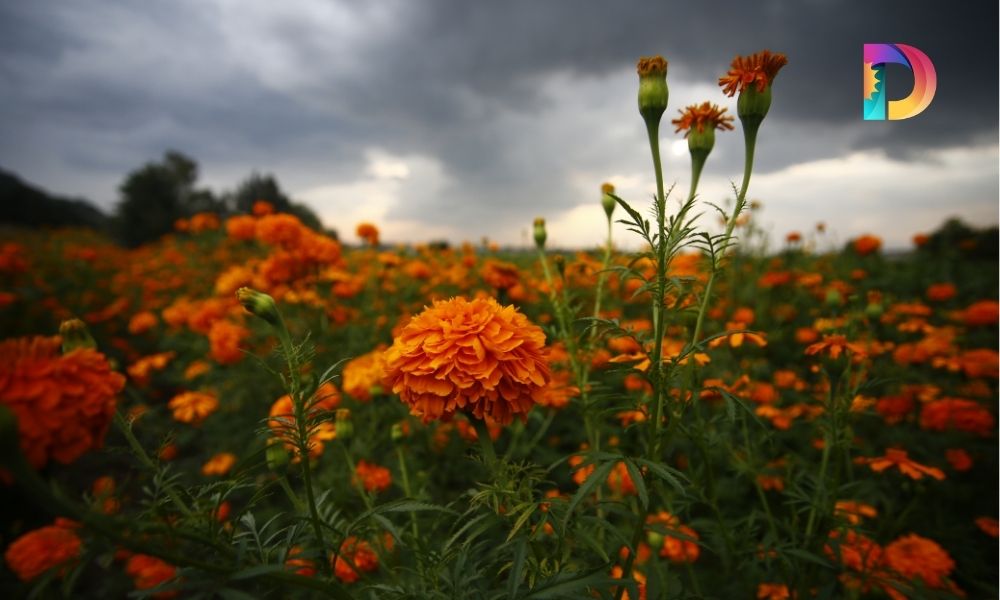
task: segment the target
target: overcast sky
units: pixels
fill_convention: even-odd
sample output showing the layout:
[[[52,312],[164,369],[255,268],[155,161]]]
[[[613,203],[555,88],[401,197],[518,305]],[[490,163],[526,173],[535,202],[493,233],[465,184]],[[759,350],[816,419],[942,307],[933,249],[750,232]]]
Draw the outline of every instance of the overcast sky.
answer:
[[[632,204],[646,206],[655,187],[643,126],[636,110],[636,58],[659,53],[669,60],[670,119],[686,104],[708,100],[736,109],[715,83],[734,56],[767,48],[787,54],[789,63],[775,81],[773,107],[762,128],[750,196],[764,202],[760,220],[776,239],[824,220],[840,241],[867,231],[882,236],[892,246],[906,246],[914,233],[932,229],[951,214],[977,224],[996,224],[998,211],[997,3],[823,1],[715,3],[563,0],[483,2],[465,0],[301,1],[192,0],[19,2],[0,0],[0,167],[55,193],[85,197],[108,210],[118,201],[117,188],[127,173],[175,148],[199,162],[202,185],[224,192],[254,170],[275,175],[286,190],[350,240],[358,220],[374,221],[389,241],[491,239],[520,244],[537,215],[547,218],[551,243],[563,246],[595,246],[603,235],[598,186],[610,180]],[[862,44],[866,42],[906,43],[925,51],[937,68],[938,92],[925,112],[907,121],[862,121]],[[723,203],[742,171],[742,133],[721,133],[700,187],[702,200]],[[685,195],[690,177],[686,146],[670,127],[663,130],[667,181]],[[905,97],[911,83],[902,69],[889,71],[889,97]]]

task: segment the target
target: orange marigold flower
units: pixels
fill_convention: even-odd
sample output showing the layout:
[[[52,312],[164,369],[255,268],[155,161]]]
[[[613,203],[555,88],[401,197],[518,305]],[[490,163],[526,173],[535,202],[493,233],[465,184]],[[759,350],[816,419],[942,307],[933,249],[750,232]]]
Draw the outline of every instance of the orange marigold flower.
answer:
[[[256,223],[256,235],[257,239],[267,244],[288,247],[294,244],[309,231],[296,216],[288,214],[268,214],[258,219]]]
[[[155,314],[149,311],[144,311],[133,315],[129,322],[128,331],[135,336],[146,332],[153,328],[158,324],[159,320]]]
[[[29,462],[38,469],[52,459],[67,465],[89,450],[101,446],[115,409],[117,395],[124,387],[125,377],[112,371],[107,359],[102,353],[90,348],[81,348],[60,355],[61,338],[57,337],[14,338],[0,343],[0,401],[11,409],[17,417],[20,446]]]
[[[944,398],[923,404],[920,416],[920,426],[924,429],[935,431],[943,431],[954,428],[960,431],[970,432],[982,437],[988,437],[993,432],[995,425],[993,414],[984,406],[975,401],[957,398]]]
[[[159,371],[165,368],[176,354],[172,351],[147,356],[141,358],[127,368],[127,372],[130,378],[136,383],[140,385],[144,385],[148,383],[151,376],[154,371]]]
[[[125,567],[126,572],[133,580],[136,590],[144,590],[154,588],[176,578],[176,567],[158,558],[142,554],[134,554],[128,560]],[[162,592],[153,596],[155,598],[164,599],[176,597],[176,592]]]
[[[311,577],[316,574],[316,566],[314,561],[300,557],[302,550],[300,546],[292,546],[286,555],[285,566],[292,570],[297,574],[302,576]]]
[[[211,357],[220,364],[233,364],[242,360],[245,354],[239,349],[244,340],[250,336],[250,332],[247,328],[227,320],[220,320],[213,323],[210,328],[208,334],[211,350]]]
[[[27,532],[15,540],[5,551],[4,559],[8,567],[21,581],[31,581],[52,569],[59,568],[58,574],[62,576],[70,563],[79,557],[82,543],[74,530],[79,526],[75,522],[62,518],[57,518],[53,524]]]
[[[763,92],[772,82],[779,70],[788,63],[787,58],[783,53],[773,53],[768,50],[764,50],[751,55],[735,57],[727,74],[719,79],[719,85],[723,87],[723,93],[730,96],[743,91],[753,85],[758,92]]]
[[[191,424],[196,426],[201,424],[208,416],[215,412],[218,407],[218,399],[213,393],[196,391],[198,392],[184,392],[175,396],[169,401],[168,406],[172,411],[174,419],[180,422]]]
[[[943,283],[939,284],[934,284],[929,286],[926,292],[927,299],[934,302],[943,302],[951,299],[955,297],[957,293],[957,289],[952,283]]]
[[[480,273],[486,283],[490,286],[498,290],[504,290],[509,289],[517,285],[520,281],[520,275],[517,266],[512,263],[489,259],[485,263]]]
[[[945,458],[955,471],[962,472],[972,469],[974,463],[972,458],[965,449],[957,448],[958,449],[953,448],[945,450]]]
[[[458,411],[468,411],[481,420],[487,417],[503,425],[509,424],[515,415],[524,418],[543,393],[550,379],[549,367],[545,359],[545,334],[513,306],[502,307],[492,298],[469,300],[458,297],[445,301],[438,301],[410,320],[385,354],[386,366],[385,385],[410,406],[411,413],[427,422],[437,419],[448,420]]]
[[[296,438],[296,426],[293,403],[290,395],[284,395],[273,404],[269,413],[268,425],[278,438],[283,441],[286,449],[294,454],[294,461],[301,460],[294,442]],[[317,418],[324,412],[330,412],[339,406],[341,398],[338,389],[332,384],[328,382],[320,386],[307,402],[306,410],[310,418]],[[315,459],[322,455],[326,442],[336,438],[336,424],[328,420],[321,420],[313,425],[308,440],[309,457]]]
[[[844,519],[850,524],[855,525],[859,523],[862,517],[869,518],[875,518],[878,514],[876,509],[872,506],[864,503],[848,500],[843,500],[835,502],[835,515]]]
[[[391,486],[392,480],[390,471],[386,468],[373,463],[369,463],[363,460],[359,460],[355,470],[355,482],[360,482],[363,487],[366,491],[378,493],[387,489]]]
[[[253,215],[258,217],[273,214],[275,213],[275,207],[271,203],[264,200],[258,200],[253,203],[251,211]]]
[[[370,401],[373,393],[379,393],[382,379],[384,374],[384,346],[380,346],[374,350],[351,360],[344,366],[342,373],[342,386],[345,393],[362,402]]]
[[[224,475],[230,471],[237,461],[236,455],[232,453],[224,452],[213,455],[204,465],[201,471],[203,475],[207,476],[220,475]]]
[[[378,567],[378,559],[377,555],[369,543],[354,536],[350,536],[341,544],[340,551],[334,560],[334,573],[337,578],[346,583],[352,583],[358,580],[361,573],[376,571]]]
[[[1000,319],[1000,303],[992,300],[982,300],[974,303],[961,312],[959,316],[962,321],[967,325],[972,326],[977,326],[996,325]]]
[[[852,530],[848,529],[845,534],[838,530],[831,531],[829,535],[830,540],[824,547],[825,554],[830,558],[837,561],[848,569],[862,573],[870,572],[878,568],[882,561],[882,548],[871,539]]]
[[[785,584],[769,583],[759,583],[756,595],[757,600],[789,600],[792,596],[788,588]]]
[[[357,225],[356,231],[356,235],[369,245],[374,247],[379,245],[379,230],[374,224],[367,222],[362,222]]]
[[[647,523],[658,526],[664,530],[663,537],[663,544],[659,551],[659,555],[675,563],[694,563],[700,555],[700,548],[697,543],[699,536],[695,531],[686,525],[682,525],[679,518],[665,511],[659,511],[658,513],[647,517]]]
[[[863,459],[874,472],[881,472],[891,467],[897,467],[902,474],[916,480],[922,479],[925,475],[938,480],[945,480],[945,475],[940,469],[923,465],[909,459],[907,452],[901,449],[891,448],[886,450],[885,456]]]
[[[256,220],[253,216],[247,215],[236,215],[228,218],[225,224],[227,235],[232,239],[240,241],[248,241],[254,238],[256,231]]]
[[[983,516],[975,519],[975,523],[978,528],[991,537],[996,538],[1000,535],[1000,526],[998,523],[997,519]]]
[[[710,129],[731,130],[735,127],[731,124],[735,117],[725,114],[727,109],[706,101],[699,105],[695,104],[689,105],[683,110],[679,110],[682,117],[672,120],[672,124],[676,126],[675,132],[686,131],[685,138],[693,131],[703,132],[706,126]]]
[[[858,344],[847,341],[846,337],[842,335],[824,335],[822,341],[813,344],[806,348],[805,355],[813,355],[825,351],[831,359],[837,360],[843,352],[848,351],[858,358],[865,358],[867,354],[863,347]]]
[[[914,534],[910,534],[896,540],[885,547],[884,557],[886,566],[896,573],[908,579],[919,579],[932,588],[941,588],[946,586],[945,578],[951,573],[956,565],[948,553],[934,541]]]
[[[882,247],[882,240],[876,236],[866,234],[856,238],[853,242],[853,248],[856,253],[861,256],[866,256],[876,252]]]

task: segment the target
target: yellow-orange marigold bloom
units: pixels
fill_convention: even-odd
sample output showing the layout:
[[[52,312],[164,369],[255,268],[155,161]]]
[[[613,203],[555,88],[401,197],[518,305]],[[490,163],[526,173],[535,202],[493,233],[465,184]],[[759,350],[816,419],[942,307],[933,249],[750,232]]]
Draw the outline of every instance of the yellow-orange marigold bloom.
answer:
[[[686,131],[685,138],[693,131],[703,132],[706,126],[710,129],[731,130],[735,127],[731,124],[735,117],[725,114],[727,109],[706,101],[699,105],[695,104],[689,105],[683,110],[679,110],[681,116],[677,119],[672,120],[672,124],[676,126],[675,132]]]
[[[337,578],[346,583],[352,583],[358,580],[360,573],[375,571],[378,567],[378,557],[371,545],[366,541],[360,540],[354,536],[350,536],[341,544],[340,551],[334,560],[334,573]]]
[[[144,333],[155,327],[158,324],[159,320],[155,314],[149,311],[144,311],[134,315],[130,320],[128,327],[129,333],[136,335]]]
[[[289,246],[296,243],[300,238],[307,234],[308,230],[297,217],[289,214],[268,214],[258,219],[256,223],[256,236],[258,240],[271,245]]]
[[[378,246],[379,242],[379,230],[374,224],[367,222],[362,222],[357,225],[356,231],[356,235],[366,243],[372,246]]]
[[[831,359],[837,360],[843,352],[848,351],[858,358],[865,358],[867,354],[863,347],[858,344],[848,341],[844,335],[824,335],[822,341],[813,344],[806,348],[805,355],[813,355],[825,351]]]
[[[167,352],[159,353],[141,358],[127,368],[127,372],[130,378],[136,383],[140,385],[144,385],[148,383],[153,372],[163,370],[176,355],[172,350]]]
[[[212,324],[208,334],[212,358],[220,364],[233,364],[242,360],[245,356],[240,347],[245,339],[250,336],[250,332],[247,328],[227,320],[218,320]]]
[[[995,430],[995,419],[989,409],[976,401],[958,398],[944,398],[924,404],[920,414],[920,426],[924,429],[935,431],[944,431],[953,428],[962,431],[973,433],[981,437],[988,437]]]
[[[480,273],[486,283],[493,288],[500,290],[504,290],[509,289],[517,285],[520,281],[520,275],[517,266],[512,263],[489,259],[485,263]]]
[[[756,598],[759,600],[789,600],[792,596],[786,584],[768,583],[760,583],[757,589]]]
[[[344,366],[342,373],[342,386],[345,393],[362,402],[367,402],[371,400],[373,390],[380,387],[384,371],[384,363],[383,359],[384,347],[380,347],[374,350],[351,360]]]
[[[256,219],[250,215],[236,215],[228,218],[225,225],[228,236],[232,239],[240,241],[248,241],[254,238],[256,231]]]
[[[174,419],[180,422],[198,425],[218,408],[218,399],[214,394],[207,392],[184,392],[175,396],[169,401],[168,406],[172,411]]]
[[[133,580],[136,590],[144,590],[154,588],[176,578],[176,567],[158,558],[142,554],[134,554],[128,560],[125,567],[126,572]],[[161,599],[172,598],[176,596],[176,592],[162,592],[152,597]]]
[[[359,460],[355,470],[355,480],[361,484],[366,491],[371,492],[380,492],[389,488],[392,483],[392,479],[390,471],[386,468],[373,463],[369,463],[363,460]]]
[[[212,456],[203,466],[201,471],[203,475],[207,476],[220,475],[224,475],[230,471],[237,461],[236,455],[232,453],[224,452]]]
[[[855,239],[853,243],[853,248],[856,253],[861,256],[866,256],[876,252],[882,247],[882,240],[876,236],[866,234]]]
[[[886,456],[863,459],[874,472],[881,472],[891,467],[897,467],[902,474],[916,480],[922,479],[926,475],[938,480],[945,480],[945,475],[940,469],[924,465],[909,459],[907,451],[895,448],[891,448],[886,451]]]
[[[457,297],[444,301],[438,301],[410,320],[385,354],[386,366],[385,385],[410,406],[411,413],[427,422],[437,419],[448,420],[458,411],[468,411],[481,420],[487,417],[501,424],[509,424],[515,415],[524,418],[543,393],[551,377],[545,356],[545,334],[513,306],[502,307],[493,298],[480,298],[471,301]]]
[[[52,459],[67,465],[90,449],[100,447],[115,410],[116,396],[124,387],[125,377],[112,371],[106,357],[95,349],[82,348],[60,355],[61,338],[57,337],[14,338],[0,343],[0,402],[11,408],[17,418],[20,445],[28,461],[38,469]]]
[[[275,213],[275,207],[271,203],[264,200],[258,200],[254,202],[251,211],[253,215],[258,217],[273,214]]]
[[[779,70],[788,63],[787,58],[783,53],[773,53],[768,50],[764,50],[751,55],[735,57],[727,74],[719,79],[719,85],[723,87],[723,93],[730,96],[743,91],[753,85],[758,92],[763,92],[772,82]]]
[[[16,539],[5,551],[4,559],[9,569],[22,581],[30,581],[40,576],[51,569],[60,568],[59,575],[63,574],[67,566],[80,556],[81,542],[75,531],[79,524],[63,518],[57,518],[54,524],[30,531]]]
[[[886,546],[884,550],[885,563],[891,570],[908,579],[920,579],[928,586],[932,588],[940,588],[945,586],[945,579],[955,567],[955,563],[947,552],[935,542],[915,534],[910,534],[900,538]]]

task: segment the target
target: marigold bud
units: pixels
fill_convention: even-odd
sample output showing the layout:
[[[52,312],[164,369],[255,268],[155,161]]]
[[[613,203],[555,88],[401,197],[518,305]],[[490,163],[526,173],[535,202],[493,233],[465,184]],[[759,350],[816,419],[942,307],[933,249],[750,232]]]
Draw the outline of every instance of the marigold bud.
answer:
[[[85,323],[79,319],[70,319],[64,321],[60,324],[59,331],[62,341],[62,353],[66,354],[74,350],[84,348],[97,349],[97,343],[91,335]]]
[[[542,218],[535,218],[533,225],[533,234],[536,245],[539,249],[543,249],[547,238],[547,234],[545,226],[545,220]]]
[[[662,56],[641,57],[636,65],[640,80],[638,95],[638,101],[639,111],[648,126],[657,126],[667,107],[669,92],[666,80],[666,75],[668,63]]]
[[[403,423],[394,423],[391,428],[391,439],[394,443],[398,443],[402,441],[406,436],[406,432],[404,428]]]
[[[273,440],[274,443],[270,443],[266,449],[266,459],[268,467],[273,471],[281,471],[289,463],[290,457],[288,452],[280,441]]]
[[[756,87],[751,86],[740,93],[737,103],[737,113],[745,128],[758,127],[768,113],[772,99],[771,85],[767,85],[763,91],[758,91]]]
[[[270,295],[245,287],[242,287],[237,290],[236,295],[238,300],[247,311],[261,318],[276,327],[280,327],[281,318],[274,300]]]
[[[353,437],[354,429],[353,423],[351,420],[351,414],[350,409],[342,408],[335,411],[335,423],[337,440],[338,439],[346,441]]]
[[[664,537],[662,533],[655,531],[651,530],[647,531],[646,540],[650,547],[656,549],[663,547]]]
[[[602,206],[609,220],[610,220],[617,203],[613,195],[615,191],[614,186],[610,183],[604,183],[601,187],[602,196],[601,199]]]
[[[566,264],[565,257],[557,254],[553,259],[553,261],[559,274],[562,279],[565,279],[565,274]]]

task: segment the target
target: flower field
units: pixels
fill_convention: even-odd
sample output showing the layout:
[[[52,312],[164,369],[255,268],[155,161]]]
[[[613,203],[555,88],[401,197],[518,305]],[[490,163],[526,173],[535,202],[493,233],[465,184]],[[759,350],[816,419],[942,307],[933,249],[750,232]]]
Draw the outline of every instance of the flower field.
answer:
[[[658,193],[653,202],[619,198],[610,184],[595,192],[594,209],[607,215],[609,237],[582,251],[561,251],[538,218],[532,250],[499,248],[492,244],[386,246],[376,224],[362,223],[339,240],[259,201],[249,214],[196,214],[175,224],[175,233],[131,250],[87,230],[7,231],[0,252],[0,482],[2,503],[0,594],[4,597],[152,598],[997,598],[997,443],[998,325],[996,233],[948,228],[917,236],[906,252],[884,253],[877,232],[835,248],[822,230],[790,234],[778,250],[764,251],[748,194],[755,145],[784,56],[765,52],[738,58],[719,84],[739,101],[736,119],[710,103],[688,107],[674,123],[688,137],[694,182],[684,199],[664,191],[658,148],[659,122],[667,104],[666,63],[660,56],[639,61],[639,109],[649,132]],[[719,134],[737,127],[747,139],[746,171],[730,206],[717,214],[696,197],[697,180]],[[610,232],[620,219],[642,248],[628,253]],[[720,216],[721,233],[704,231]]]

